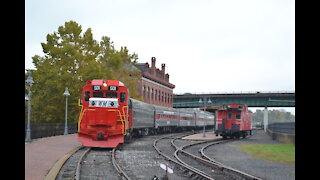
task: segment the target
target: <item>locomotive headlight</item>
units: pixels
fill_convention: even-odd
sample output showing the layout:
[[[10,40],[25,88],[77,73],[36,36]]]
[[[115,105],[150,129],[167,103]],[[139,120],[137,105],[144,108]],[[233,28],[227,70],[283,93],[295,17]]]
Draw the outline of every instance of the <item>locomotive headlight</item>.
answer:
[[[107,87],[107,83],[105,81],[103,84],[104,87]]]

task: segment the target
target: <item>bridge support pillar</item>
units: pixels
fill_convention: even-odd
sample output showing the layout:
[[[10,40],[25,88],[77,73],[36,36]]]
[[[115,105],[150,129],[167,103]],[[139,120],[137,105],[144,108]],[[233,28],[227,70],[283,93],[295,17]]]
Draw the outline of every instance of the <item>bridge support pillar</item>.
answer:
[[[267,105],[264,110],[264,129],[265,133],[268,125],[268,112]]]

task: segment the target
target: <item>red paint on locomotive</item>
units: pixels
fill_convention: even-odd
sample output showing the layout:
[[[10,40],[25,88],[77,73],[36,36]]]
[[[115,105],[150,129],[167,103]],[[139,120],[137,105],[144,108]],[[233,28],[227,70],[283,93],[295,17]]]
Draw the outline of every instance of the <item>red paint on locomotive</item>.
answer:
[[[117,147],[119,143],[124,143],[124,137],[128,129],[132,127],[132,119],[128,117],[128,112],[129,92],[126,86],[120,81],[114,80],[100,79],[98,80],[91,80],[87,81],[85,86],[83,87],[79,104],[80,109],[78,127],[78,139],[84,146],[95,147],[105,147],[110,148]]]
[[[215,134],[223,136],[225,138],[228,136],[232,138],[234,137],[239,138],[240,136],[245,137],[249,134],[251,135],[251,130],[252,130],[251,126],[252,118],[252,112],[248,110],[247,106],[246,106],[242,104],[227,104],[222,106],[216,111],[216,113]]]

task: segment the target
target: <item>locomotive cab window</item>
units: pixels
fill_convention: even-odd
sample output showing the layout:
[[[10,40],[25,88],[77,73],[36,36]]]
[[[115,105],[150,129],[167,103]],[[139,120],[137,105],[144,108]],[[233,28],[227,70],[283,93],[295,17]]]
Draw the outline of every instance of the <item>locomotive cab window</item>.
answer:
[[[85,101],[89,101],[90,95],[90,91],[85,91],[84,97]]]
[[[126,97],[126,93],[125,92],[121,92],[120,95],[120,102],[123,103],[125,102]]]
[[[103,92],[93,92],[92,95],[94,97],[103,97]]]

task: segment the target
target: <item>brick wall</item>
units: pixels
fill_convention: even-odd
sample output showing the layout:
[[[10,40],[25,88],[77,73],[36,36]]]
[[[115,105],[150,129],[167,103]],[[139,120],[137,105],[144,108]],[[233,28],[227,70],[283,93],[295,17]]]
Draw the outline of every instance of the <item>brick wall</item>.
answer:
[[[173,95],[173,88],[176,86],[169,82],[169,74],[165,74],[165,64],[161,64],[161,70],[157,69],[155,65],[156,61],[156,57],[152,57],[151,60],[151,66],[150,68],[148,63],[141,63],[136,65],[137,68],[141,71],[142,77],[137,87],[138,90],[146,103],[148,103],[163,106],[172,107]]]

